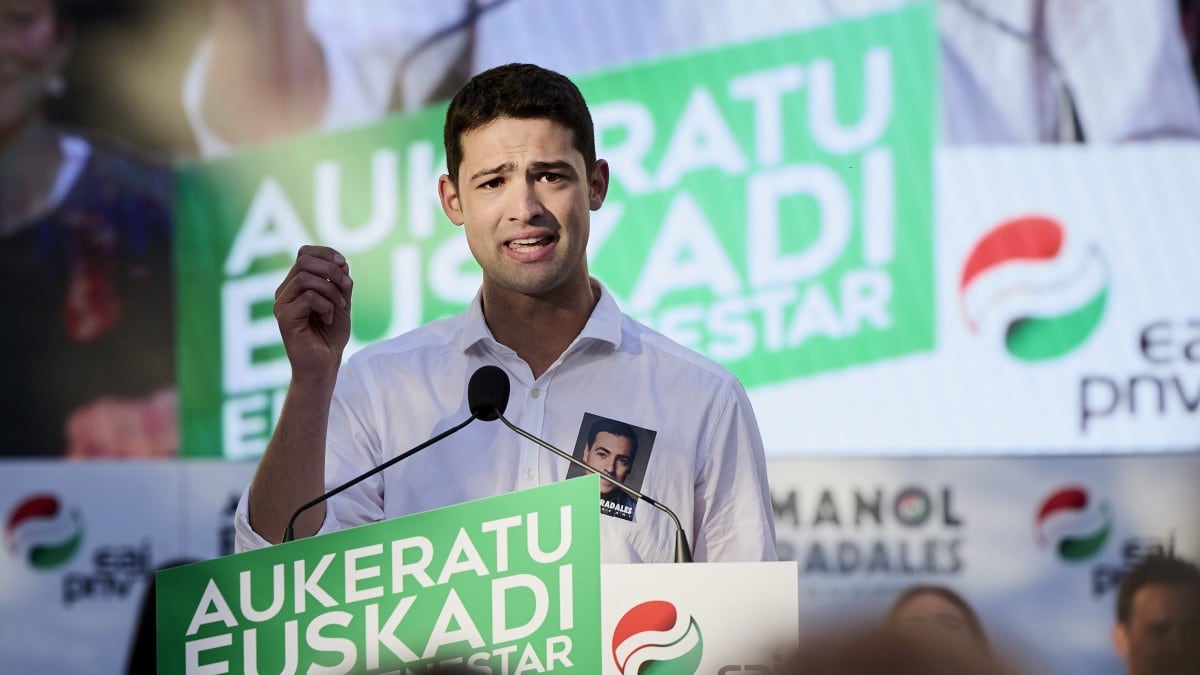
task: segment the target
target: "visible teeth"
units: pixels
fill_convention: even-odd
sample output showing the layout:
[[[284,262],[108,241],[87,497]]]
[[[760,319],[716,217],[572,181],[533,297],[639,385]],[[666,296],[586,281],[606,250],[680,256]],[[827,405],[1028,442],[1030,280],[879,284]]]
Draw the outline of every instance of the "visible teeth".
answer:
[[[508,244],[510,248],[523,251],[535,249],[547,245],[550,241],[550,237],[542,237],[538,238],[528,238],[512,240]]]

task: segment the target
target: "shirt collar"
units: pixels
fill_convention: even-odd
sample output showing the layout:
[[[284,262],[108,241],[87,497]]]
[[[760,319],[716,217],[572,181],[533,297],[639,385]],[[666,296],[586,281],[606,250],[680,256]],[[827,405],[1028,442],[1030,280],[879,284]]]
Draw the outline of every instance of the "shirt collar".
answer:
[[[611,344],[615,350],[621,346],[623,316],[619,307],[610,292],[598,280],[591,278],[599,290],[599,299],[587,322],[573,344],[578,344],[586,340],[595,340]],[[464,353],[481,341],[496,342],[486,323],[482,309],[482,289],[479,289],[464,314],[459,346]]]

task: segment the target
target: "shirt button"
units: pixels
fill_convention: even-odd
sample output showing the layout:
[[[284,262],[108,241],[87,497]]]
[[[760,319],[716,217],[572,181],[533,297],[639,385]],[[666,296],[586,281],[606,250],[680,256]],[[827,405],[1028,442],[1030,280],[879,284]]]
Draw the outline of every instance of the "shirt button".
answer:
[[[540,392],[538,388],[533,388],[530,393],[530,396],[535,399],[536,399],[540,396]]]

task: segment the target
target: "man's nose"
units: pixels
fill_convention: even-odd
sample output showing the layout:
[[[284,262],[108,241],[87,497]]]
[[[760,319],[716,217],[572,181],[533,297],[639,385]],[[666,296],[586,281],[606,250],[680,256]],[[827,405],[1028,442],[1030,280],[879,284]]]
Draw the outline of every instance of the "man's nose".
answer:
[[[512,189],[513,197],[511,219],[518,222],[531,223],[545,213],[545,207],[533,181],[525,181],[520,183]]]

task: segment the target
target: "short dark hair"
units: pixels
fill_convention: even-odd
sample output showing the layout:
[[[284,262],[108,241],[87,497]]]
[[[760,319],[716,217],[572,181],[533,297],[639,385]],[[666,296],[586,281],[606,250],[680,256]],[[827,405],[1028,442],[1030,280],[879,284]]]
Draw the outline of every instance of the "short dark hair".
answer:
[[[960,594],[945,586],[933,584],[918,584],[905,589],[894,601],[888,613],[887,622],[892,625],[897,619],[904,606],[920,595],[931,595],[941,598],[957,608],[964,615],[969,630],[981,647],[988,648],[989,642],[981,621],[972,607]]]
[[[590,175],[595,165],[596,157],[593,122],[585,101],[577,86],[568,78],[556,72],[530,64],[511,63],[482,72],[471,79],[453,96],[447,111],[443,133],[448,175],[457,186],[459,167],[463,159],[462,135],[502,117],[522,119],[548,119],[564,126],[573,133],[573,145],[583,156],[586,171]]]
[[[1123,576],[1119,587],[1116,602],[1116,619],[1120,623],[1126,626],[1131,618],[1133,601],[1138,590],[1149,585],[1162,585],[1180,587],[1190,587],[1197,595],[1197,601],[1200,602],[1200,568],[1188,561],[1165,554],[1152,554],[1145,557]]]
[[[636,458],[638,448],[638,438],[635,430],[632,425],[617,420],[601,417],[594,422],[588,431],[587,444],[588,448],[592,447],[599,433],[604,432],[617,436],[626,438],[630,440],[630,459]]]

